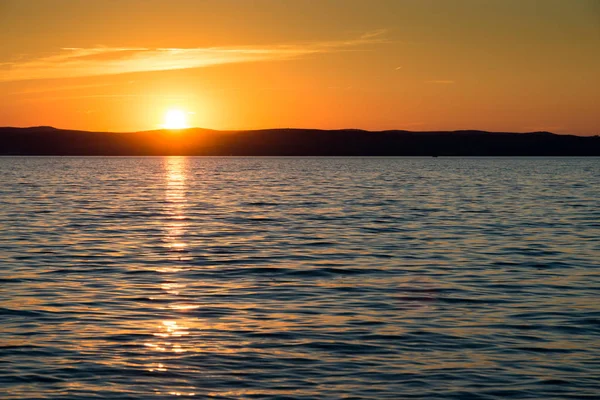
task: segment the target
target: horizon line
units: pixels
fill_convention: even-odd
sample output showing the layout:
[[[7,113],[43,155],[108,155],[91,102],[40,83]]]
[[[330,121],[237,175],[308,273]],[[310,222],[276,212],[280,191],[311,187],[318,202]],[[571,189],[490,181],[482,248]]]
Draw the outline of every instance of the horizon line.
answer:
[[[560,133],[544,130],[503,131],[478,129],[458,129],[436,130],[413,130],[397,128],[389,129],[381,129],[375,130],[359,128],[335,128],[331,129],[319,128],[293,127],[249,128],[251,129],[219,129],[200,127],[199,126],[176,129],[159,128],[128,131],[112,131],[92,130],[68,128],[61,128],[49,125],[35,125],[33,126],[0,126],[0,129],[30,129],[41,128],[65,131],[73,131],[95,133],[137,133],[152,132],[175,131],[179,132],[193,130],[201,130],[219,132],[245,132],[258,131],[281,130],[296,130],[329,131],[359,131],[375,133],[388,132],[430,133],[434,132],[447,133],[470,132],[495,133],[527,134],[534,133],[546,133],[554,135],[565,136],[592,137],[600,136],[600,133],[586,135],[571,133]]]

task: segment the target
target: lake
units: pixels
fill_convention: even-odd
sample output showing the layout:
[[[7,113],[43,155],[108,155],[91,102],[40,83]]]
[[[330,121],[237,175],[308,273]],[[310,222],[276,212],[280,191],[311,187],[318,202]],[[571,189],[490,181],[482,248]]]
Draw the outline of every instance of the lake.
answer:
[[[2,399],[170,399],[174,398],[259,399],[553,399],[598,398],[600,379],[600,158],[372,158],[0,157],[0,383]]]

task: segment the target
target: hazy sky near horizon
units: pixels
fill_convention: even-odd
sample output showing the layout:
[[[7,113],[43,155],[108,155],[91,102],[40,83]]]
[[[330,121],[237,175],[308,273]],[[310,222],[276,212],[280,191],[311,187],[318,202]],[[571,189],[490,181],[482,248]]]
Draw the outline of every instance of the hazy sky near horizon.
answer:
[[[600,134],[600,0],[585,0],[149,0],[89,1],[73,0],[0,0],[0,126],[48,125],[74,129],[128,131],[160,128],[168,109],[184,110],[191,125],[217,129],[242,129],[289,127],[433,130],[476,129],[503,131],[545,130],[586,135]]]

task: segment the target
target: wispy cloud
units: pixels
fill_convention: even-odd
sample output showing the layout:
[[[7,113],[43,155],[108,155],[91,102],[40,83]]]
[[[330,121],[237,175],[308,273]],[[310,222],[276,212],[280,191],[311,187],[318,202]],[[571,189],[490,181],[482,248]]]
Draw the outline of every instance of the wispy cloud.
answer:
[[[0,64],[0,81],[12,81],[36,79],[48,79],[154,71],[197,68],[222,64],[295,59],[315,54],[354,50],[362,46],[385,42],[383,29],[366,33],[357,38],[340,41],[327,41],[296,44],[263,46],[217,47],[193,48],[122,48],[104,47],[82,48],[64,48],[55,54],[8,63]]]
[[[101,83],[97,84],[73,85],[58,86],[35,88],[31,88],[15,92],[9,93],[11,95],[19,95],[36,94],[56,92],[71,91],[76,91],[89,89],[94,88],[108,87],[120,85],[116,83]]]
[[[158,94],[100,94],[96,95],[75,95],[63,96],[41,97],[30,97],[19,100],[26,103],[39,102],[47,102],[71,99],[85,99],[108,98],[113,99],[116,101],[129,101],[130,99],[141,98],[147,99],[150,98],[155,98],[163,100],[185,100],[194,97],[190,95],[172,96],[166,96]]]

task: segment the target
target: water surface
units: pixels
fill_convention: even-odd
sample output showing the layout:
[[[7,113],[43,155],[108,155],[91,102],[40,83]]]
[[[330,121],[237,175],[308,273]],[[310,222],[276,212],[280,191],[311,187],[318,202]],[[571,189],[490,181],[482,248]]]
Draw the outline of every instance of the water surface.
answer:
[[[600,392],[600,271],[600,160],[596,158],[516,159],[420,158],[137,158],[1,157],[0,162],[0,381],[1,399],[171,399],[178,396],[195,398],[366,399],[406,399],[595,398]]]

